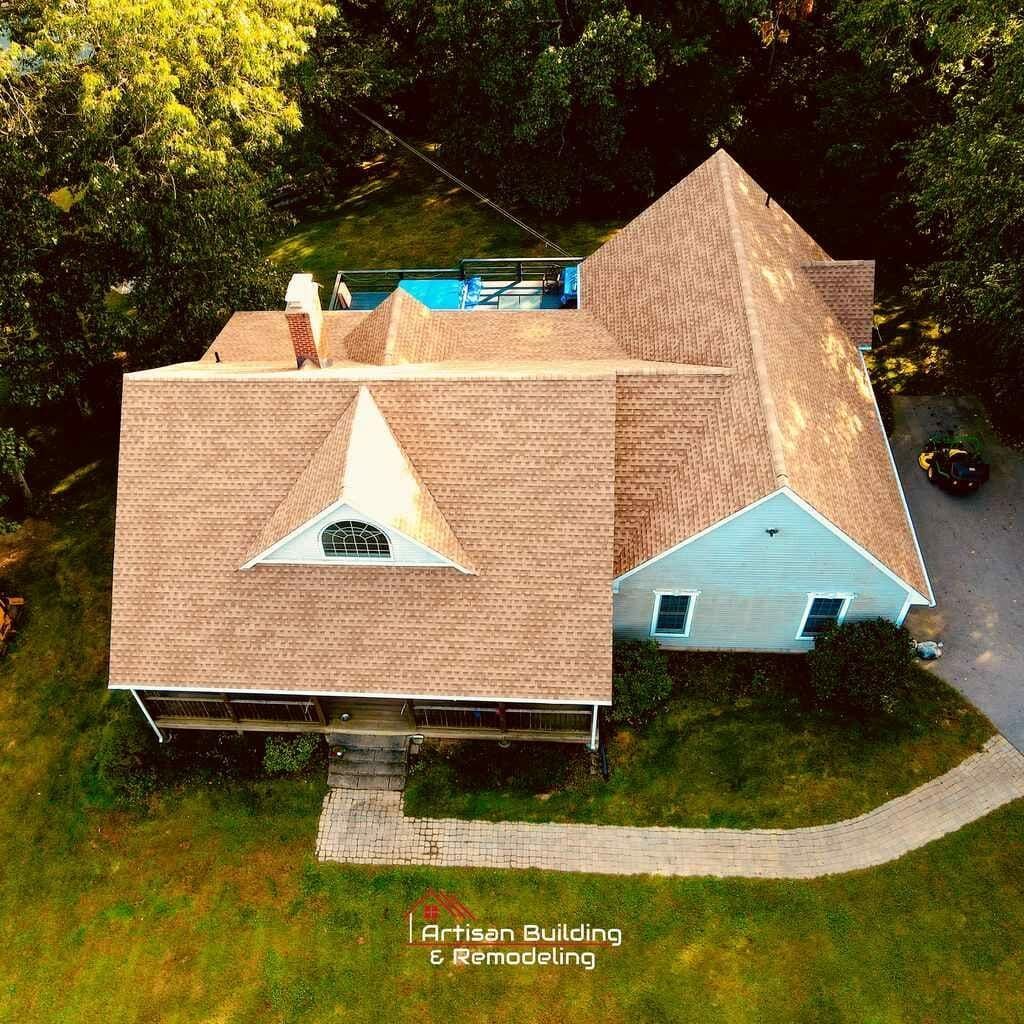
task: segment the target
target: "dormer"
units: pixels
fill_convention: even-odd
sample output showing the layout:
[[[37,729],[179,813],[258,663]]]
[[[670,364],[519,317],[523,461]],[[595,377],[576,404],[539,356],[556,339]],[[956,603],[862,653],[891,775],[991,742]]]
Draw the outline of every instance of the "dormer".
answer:
[[[463,549],[425,483],[394,434],[367,387],[363,386],[311,457],[307,465],[251,545],[241,568],[247,570],[261,564],[292,564],[358,567],[451,567],[468,574],[475,573]]]

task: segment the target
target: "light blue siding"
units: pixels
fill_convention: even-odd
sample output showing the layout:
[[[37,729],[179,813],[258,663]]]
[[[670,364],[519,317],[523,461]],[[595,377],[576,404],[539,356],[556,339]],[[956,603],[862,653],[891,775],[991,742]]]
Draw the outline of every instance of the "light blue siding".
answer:
[[[784,494],[779,494],[624,579],[614,597],[614,628],[616,636],[644,638],[650,636],[656,591],[697,591],[688,638],[657,638],[667,648],[691,648],[807,651],[813,642],[796,639],[810,592],[854,594],[845,621],[877,617],[897,620],[909,592]]]

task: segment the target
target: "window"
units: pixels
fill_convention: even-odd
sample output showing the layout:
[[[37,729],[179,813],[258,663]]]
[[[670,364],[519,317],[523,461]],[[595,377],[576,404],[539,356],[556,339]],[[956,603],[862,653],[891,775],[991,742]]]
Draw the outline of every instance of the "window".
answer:
[[[694,603],[698,592],[656,592],[654,612],[651,629],[651,636],[660,636],[684,638],[689,635]]]
[[[390,545],[387,535],[376,527],[366,523],[355,521],[342,521],[330,524],[323,531],[321,537],[324,554],[329,557],[364,559],[387,559],[391,557]]]
[[[820,594],[809,594],[802,625],[796,639],[813,639],[824,632],[835,623],[842,623],[853,595],[839,594],[824,595]]]

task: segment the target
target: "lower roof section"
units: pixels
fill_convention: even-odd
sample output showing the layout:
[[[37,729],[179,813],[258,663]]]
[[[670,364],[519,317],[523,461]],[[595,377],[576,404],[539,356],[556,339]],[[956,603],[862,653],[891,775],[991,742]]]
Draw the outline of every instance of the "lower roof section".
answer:
[[[615,375],[576,380],[399,380],[374,383],[374,399],[478,572],[473,576],[447,569],[368,565],[260,565],[240,572],[248,549],[359,390],[359,382],[327,376],[293,381],[125,379],[114,568],[110,678],[112,686],[273,693],[378,695],[597,703],[611,700],[611,559],[614,517]]]

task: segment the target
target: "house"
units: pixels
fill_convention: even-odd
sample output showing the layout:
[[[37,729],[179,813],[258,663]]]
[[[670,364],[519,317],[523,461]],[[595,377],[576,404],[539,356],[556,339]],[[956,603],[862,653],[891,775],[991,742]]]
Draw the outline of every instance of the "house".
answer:
[[[154,728],[220,728],[595,741],[598,708],[611,703],[611,637],[653,637],[665,647],[806,652],[829,622],[881,616],[901,623],[911,605],[935,603],[862,357],[872,335],[873,263],[832,260],[726,153],[719,151],[577,267],[578,308],[525,302],[519,278],[506,284],[514,302],[461,308],[457,289],[433,309],[404,286],[374,296],[371,309],[322,310],[310,275],[295,275],[282,311],[236,313],[200,360],[131,374],[124,381],[114,572],[110,686],[133,691]]]

